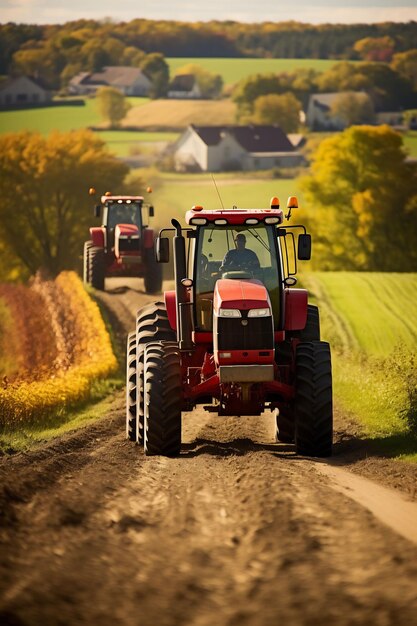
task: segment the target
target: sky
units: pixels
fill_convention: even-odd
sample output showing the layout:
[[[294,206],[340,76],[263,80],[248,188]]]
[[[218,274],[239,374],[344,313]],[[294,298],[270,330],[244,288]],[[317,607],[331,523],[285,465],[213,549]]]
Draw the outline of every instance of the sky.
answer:
[[[6,22],[48,24],[65,22],[82,18],[102,19],[109,18],[115,21],[129,21],[136,18],[159,19],[186,21],[231,20],[246,22],[279,21],[293,20],[306,23],[371,23],[389,21],[402,22],[417,21],[417,0],[292,0],[285,3],[279,0],[126,0],[119,2],[111,0],[0,0],[0,23]]]

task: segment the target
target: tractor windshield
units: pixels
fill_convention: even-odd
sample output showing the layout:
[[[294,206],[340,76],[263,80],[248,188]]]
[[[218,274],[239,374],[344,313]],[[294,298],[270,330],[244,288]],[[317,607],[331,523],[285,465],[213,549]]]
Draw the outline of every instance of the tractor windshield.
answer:
[[[141,208],[140,204],[136,202],[126,203],[114,203],[106,205],[107,214],[104,215],[104,222],[109,229],[114,229],[117,224],[132,224],[137,225],[140,229],[141,223]]]
[[[254,278],[260,280],[266,287],[269,293],[276,329],[279,325],[281,268],[278,258],[278,251],[275,227],[259,224],[255,226],[242,225],[222,228],[217,226],[213,228],[208,225],[200,228],[194,262],[196,317],[196,330],[212,331],[212,302],[215,283],[220,278]]]

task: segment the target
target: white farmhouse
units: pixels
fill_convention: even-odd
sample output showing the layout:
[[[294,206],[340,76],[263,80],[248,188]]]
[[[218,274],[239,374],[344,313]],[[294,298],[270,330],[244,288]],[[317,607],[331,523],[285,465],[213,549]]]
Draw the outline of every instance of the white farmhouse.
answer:
[[[275,125],[219,126],[200,126],[190,125],[174,145],[172,150],[176,170],[181,171],[196,169],[203,171],[245,170],[268,169],[275,167],[292,167],[300,165],[304,160],[302,154],[297,152],[281,128]]]
[[[33,105],[44,104],[50,101],[52,96],[51,92],[42,87],[37,80],[25,76],[21,76],[16,78],[7,79],[0,83],[0,107],[4,108],[11,107]]]
[[[122,92],[125,96],[147,96],[152,85],[151,81],[141,69],[132,67],[124,66],[107,66],[100,71],[95,73],[81,72],[71,79],[68,86],[69,93],[73,95],[94,95],[99,88],[105,86],[109,86],[117,89]]]

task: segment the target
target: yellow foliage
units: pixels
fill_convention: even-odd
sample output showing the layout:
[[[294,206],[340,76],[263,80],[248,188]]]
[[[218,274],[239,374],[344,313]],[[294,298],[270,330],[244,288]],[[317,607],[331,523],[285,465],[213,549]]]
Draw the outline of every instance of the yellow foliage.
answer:
[[[0,391],[0,425],[15,425],[20,422],[39,421],[49,416],[62,413],[70,407],[88,399],[93,382],[100,378],[105,378],[117,368],[117,362],[113,352],[110,339],[98,308],[85,291],[79,277],[73,272],[63,272],[55,279],[56,286],[69,305],[68,315],[72,317],[75,325],[78,342],[73,361],[67,370],[52,374],[39,381],[25,381],[10,385]]]

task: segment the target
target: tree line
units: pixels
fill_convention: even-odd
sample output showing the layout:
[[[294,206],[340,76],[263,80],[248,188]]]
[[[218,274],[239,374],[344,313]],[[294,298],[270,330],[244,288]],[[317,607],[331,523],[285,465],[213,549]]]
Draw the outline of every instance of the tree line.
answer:
[[[389,60],[389,49],[392,55],[415,48],[417,37],[417,22],[346,25],[320,25],[316,26],[294,22],[280,23],[269,22],[250,24],[235,22],[198,22],[192,23],[138,19],[124,23],[114,23],[110,21],[79,20],[60,25],[30,25],[9,23],[0,25],[0,74],[26,73],[37,74],[51,88],[58,89],[66,84],[70,78],[80,71],[96,71],[106,65],[130,65],[140,67],[146,55],[160,53],[167,57],[233,57],[339,59]],[[375,41],[379,42],[377,54],[372,51]],[[358,47],[357,42],[364,42]]]

